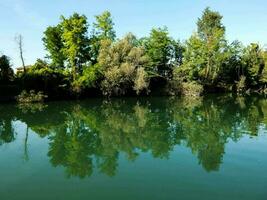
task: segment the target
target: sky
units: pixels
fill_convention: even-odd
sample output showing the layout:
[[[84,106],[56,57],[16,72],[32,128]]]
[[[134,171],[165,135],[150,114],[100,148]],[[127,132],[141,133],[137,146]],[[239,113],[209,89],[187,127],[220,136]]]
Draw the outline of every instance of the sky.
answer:
[[[48,26],[55,25],[59,22],[60,15],[69,16],[75,12],[86,15],[91,26],[95,16],[107,10],[111,12],[115,25],[115,29],[118,37],[121,37],[130,31],[139,37],[148,36],[151,29],[153,28],[166,26],[173,38],[185,41],[196,29],[196,22],[206,7],[210,7],[213,10],[219,11],[223,16],[223,22],[226,27],[226,38],[231,41],[238,39],[245,44],[253,42],[257,42],[264,46],[267,42],[267,0],[41,0],[0,0],[0,53],[10,57],[14,69],[22,65],[20,59],[17,45],[14,39],[16,35],[21,34],[24,39],[24,55],[26,64],[33,64],[37,58],[43,58],[46,54],[42,41],[43,33]]]

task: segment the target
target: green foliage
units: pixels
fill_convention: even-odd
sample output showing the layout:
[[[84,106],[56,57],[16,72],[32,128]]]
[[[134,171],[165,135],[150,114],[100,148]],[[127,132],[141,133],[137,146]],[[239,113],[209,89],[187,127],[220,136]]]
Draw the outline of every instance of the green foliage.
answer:
[[[77,75],[81,72],[82,68],[82,64],[86,63],[89,59],[89,39],[87,35],[88,27],[87,20],[86,16],[77,14],[78,13],[74,13],[73,15],[68,18],[61,16],[62,37],[63,45],[63,52],[67,59],[69,63],[69,65],[72,69],[73,80],[76,80]]]
[[[7,83],[9,81],[13,79],[14,75],[14,73],[11,67],[9,58],[5,55],[1,55],[3,56],[0,56],[0,81],[3,82]]]
[[[266,92],[267,84],[267,52],[266,50],[262,52],[262,54],[264,61],[264,68],[260,76],[260,77],[259,81],[262,86],[263,86]]]
[[[143,39],[142,43],[143,43],[146,49],[147,54],[150,59],[150,71],[152,75],[165,77],[168,78],[170,77],[173,67],[181,62],[181,47],[179,43],[179,42],[174,41],[169,35],[167,28],[166,27],[164,28],[152,29],[150,35],[150,37],[146,39]]]
[[[201,18],[197,21],[198,29],[197,33],[192,36],[186,43],[185,51],[184,56],[183,63],[181,71],[187,75],[189,80],[199,80],[206,84],[214,84],[214,82],[218,81],[219,73],[222,69],[223,63],[227,57],[226,50],[227,45],[225,38],[225,29],[221,22],[222,16],[217,12],[213,12],[209,8],[205,9]]]
[[[70,84],[71,74],[67,71],[61,68],[51,68],[51,67],[46,61],[39,59],[38,59],[34,65],[30,66],[27,67],[27,69],[26,73],[21,73],[17,74],[16,81],[20,84],[20,88],[22,89],[29,90],[34,90],[38,91],[40,90],[52,96],[59,96],[67,93],[68,87]]]
[[[265,65],[264,60],[263,53],[261,49],[258,44],[255,44],[253,43],[246,48],[245,47],[243,58],[243,62],[245,66],[245,75],[246,75],[249,86],[256,86],[258,85],[263,73]]]
[[[119,95],[144,95],[148,93],[155,94],[166,94],[174,95],[191,93],[187,90],[192,89],[192,94],[202,93],[202,86],[207,91],[235,91],[240,92],[244,90],[258,91],[266,91],[267,85],[267,53],[257,43],[244,47],[239,41],[227,42],[225,38],[225,30],[220,13],[206,8],[197,22],[197,29],[188,40],[182,43],[178,40],[174,40],[170,35],[166,27],[152,29],[149,36],[138,39],[131,34],[121,39],[116,40],[116,34],[114,28],[114,23],[110,12],[106,11],[99,15],[95,16],[95,21],[90,31],[86,16],[75,13],[68,18],[62,16],[59,24],[47,28],[44,33],[43,42],[48,54],[49,62],[38,59],[34,65],[28,66],[25,73],[16,73],[15,82],[20,86],[18,90],[41,90],[53,95],[70,94],[89,94],[94,93],[98,95],[100,91],[106,96]],[[13,73],[7,57],[2,56],[0,62],[0,82],[7,82],[13,79]]]
[[[128,34],[125,38],[114,43],[109,40],[103,40],[101,46],[99,55],[98,60],[103,76],[103,80],[101,83],[101,87],[104,95],[110,96],[113,95],[120,95],[124,94],[131,89],[135,89],[137,94],[148,87],[147,81],[147,77],[146,73],[145,68],[148,62],[144,49],[140,46],[136,46],[138,40],[132,34]]]
[[[97,64],[96,64],[92,66],[85,66],[82,72],[82,73],[72,84],[74,91],[79,93],[83,90],[82,89],[88,88],[92,88],[97,86],[97,82],[101,76],[99,69],[99,65]]]
[[[236,81],[240,80],[241,76],[244,76],[245,74],[244,64],[242,63],[243,61],[243,56],[244,48],[240,41],[235,41],[228,45],[227,47],[226,54],[226,58],[221,69],[220,70],[219,74],[220,80],[218,81],[227,84],[232,84],[234,80],[235,81]]]
[[[109,39],[113,41],[115,40],[116,36],[115,30],[114,29],[114,25],[113,21],[111,17],[111,13],[109,11],[105,11],[100,15],[95,16],[96,20],[97,21],[93,24],[95,29],[95,34],[96,34],[98,38],[103,39]]]
[[[188,41],[186,41],[185,47],[185,51],[183,55],[183,63],[181,67],[175,68],[174,72],[175,76],[180,76],[184,78],[186,80],[190,80],[190,81],[194,80],[198,80],[201,76],[202,72],[206,65],[206,60],[205,49],[204,45],[200,39],[196,34],[195,34],[190,37]]]
[[[110,13],[109,11],[105,11],[100,15],[95,16],[96,22],[94,22],[93,27],[94,28],[93,31],[92,35],[90,39],[91,60],[92,64],[96,64],[97,63],[97,59],[102,40],[108,40],[115,41],[116,35],[114,28],[114,24]]]
[[[212,40],[214,36],[215,36],[219,33],[216,32],[221,32],[222,36],[223,35],[225,31],[225,27],[221,24],[223,23],[221,22],[223,17],[217,12],[211,11],[209,7],[203,11],[202,17],[198,19],[197,26],[198,29],[197,30],[198,35],[201,39],[202,40],[208,42],[212,42],[209,40]]]
[[[185,82],[181,83],[181,93],[186,96],[190,96],[195,97],[200,96],[203,92],[203,86],[195,82]]]
[[[39,59],[37,59],[36,63],[33,65],[29,67],[28,68],[27,73],[30,74],[34,74],[39,75],[48,76],[48,74],[54,71],[51,67],[50,69],[50,67],[46,61]]]
[[[63,49],[62,32],[63,32],[62,28],[59,23],[59,25],[55,26],[52,26],[48,27],[44,33],[43,41],[45,48],[49,53],[48,58],[50,58],[52,61],[52,66],[54,67],[58,67],[63,68],[64,66],[64,62],[66,59],[65,55],[64,57]]]

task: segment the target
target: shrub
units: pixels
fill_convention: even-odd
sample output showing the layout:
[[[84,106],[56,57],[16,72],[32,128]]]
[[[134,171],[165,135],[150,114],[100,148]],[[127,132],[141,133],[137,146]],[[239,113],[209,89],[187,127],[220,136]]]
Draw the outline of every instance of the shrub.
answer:
[[[195,82],[185,82],[181,83],[181,93],[186,96],[192,96],[196,97],[201,95],[203,92],[203,86]]]

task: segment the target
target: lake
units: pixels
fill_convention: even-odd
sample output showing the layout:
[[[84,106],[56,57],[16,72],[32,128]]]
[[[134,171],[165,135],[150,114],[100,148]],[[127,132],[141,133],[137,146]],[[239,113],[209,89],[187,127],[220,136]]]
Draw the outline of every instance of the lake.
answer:
[[[196,199],[267,200],[267,99],[262,97],[236,97],[229,95],[221,95],[193,99],[187,98],[170,98],[164,97],[138,98],[119,98],[108,101],[103,99],[94,99],[79,101],[64,101],[30,105],[0,104],[0,110],[0,196],[1,200],[42,200],[115,199],[132,200],[141,199]]]

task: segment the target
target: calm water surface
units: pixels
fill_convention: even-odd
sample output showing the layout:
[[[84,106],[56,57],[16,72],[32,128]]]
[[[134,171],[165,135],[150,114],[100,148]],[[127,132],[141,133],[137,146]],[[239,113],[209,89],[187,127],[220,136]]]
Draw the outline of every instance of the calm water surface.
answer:
[[[43,200],[114,199],[118,200],[139,199],[200,199],[267,200],[267,99],[259,97],[239,97],[219,96],[201,99],[157,98],[148,98],[136,99],[132,98],[114,99],[108,102],[101,99],[95,99],[76,102],[53,102],[43,105],[20,106],[0,104],[0,200]]]

